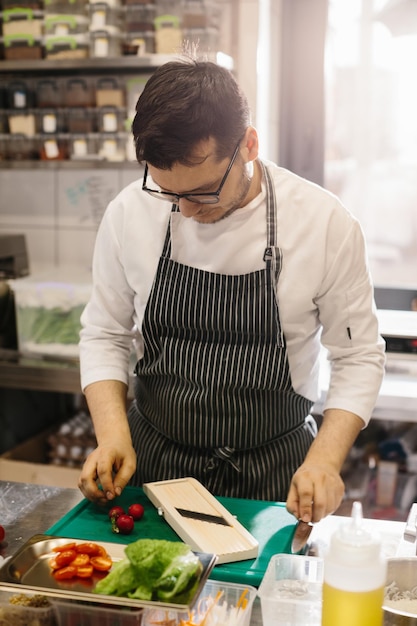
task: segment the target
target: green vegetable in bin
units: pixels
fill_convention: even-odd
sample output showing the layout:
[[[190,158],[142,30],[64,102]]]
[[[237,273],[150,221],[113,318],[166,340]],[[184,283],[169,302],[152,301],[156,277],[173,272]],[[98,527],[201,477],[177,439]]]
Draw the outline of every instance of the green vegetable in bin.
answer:
[[[198,556],[193,553],[189,545],[179,542],[174,542],[163,540],[142,539],[128,545],[125,549],[126,559],[116,564],[108,575],[97,583],[94,593],[119,596],[126,596],[140,600],[170,602],[185,604],[192,598],[196,590],[202,571],[202,566]]]
[[[85,305],[78,305],[66,310],[56,307],[52,308],[38,307],[19,307],[18,321],[19,333],[22,337],[24,341],[29,341],[39,344],[57,343],[66,345],[71,344],[78,344],[81,325],[80,318]]]

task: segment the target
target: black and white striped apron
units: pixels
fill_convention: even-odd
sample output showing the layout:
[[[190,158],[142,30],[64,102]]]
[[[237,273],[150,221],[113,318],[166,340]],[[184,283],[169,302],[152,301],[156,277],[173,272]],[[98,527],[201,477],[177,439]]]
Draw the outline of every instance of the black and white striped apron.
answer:
[[[304,458],[314,436],[308,417],[312,402],[293,391],[284,336],[280,325],[276,288],[281,266],[281,252],[276,246],[276,210],[275,191],[267,168],[261,163],[267,190],[267,245],[264,256],[265,269],[242,275],[225,275],[204,271],[170,260],[171,244],[169,225],[164,246],[143,319],[144,356],[136,365],[135,399],[129,411],[129,420],[138,462],[132,484],[189,476],[194,476],[215,495],[281,501],[286,499],[291,477]]]

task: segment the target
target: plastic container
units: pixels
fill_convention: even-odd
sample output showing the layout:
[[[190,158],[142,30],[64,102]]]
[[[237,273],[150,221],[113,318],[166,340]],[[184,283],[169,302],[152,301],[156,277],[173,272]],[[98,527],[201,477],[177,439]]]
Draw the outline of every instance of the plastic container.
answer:
[[[4,55],[5,60],[37,60],[42,59],[43,55],[42,39],[37,39],[30,35],[10,35],[3,37]]]
[[[269,626],[320,626],[321,620],[321,615],[323,571],[323,559],[316,557],[310,557],[298,555],[277,554],[272,557],[270,561],[258,591],[261,602],[261,607],[263,623]]]
[[[381,542],[378,536],[372,534],[365,528],[362,517],[362,506],[360,502],[354,502],[352,509],[352,518],[332,535],[329,549],[325,557],[323,591],[322,626],[352,626],[383,626],[383,611],[384,589],[386,581],[386,561],[383,557]]]
[[[39,157],[38,143],[35,138],[28,137],[25,135],[14,134],[16,135],[9,135],[7,143],[7,159],[16,161],[27,160],[37,160]]]
[[[19,594],[7,594],[1,591],[0,602],[0,615],[2,624],[33,626],[56,626],[56,622],[53,607],[36,607],[26,606],[22,604],[14,604],[9,601],[14,595],[15,599]]]
[[[94,30],[90,32],[91,48],[91,56],[94,58],[116,57],[121,56],[121,48],[122,38],[119,30],[114,27],[108,27],[101,30]]]
[[[52,109],[43,108],[36,110],[37,125],[37,132],[47,134],[62,133],[67,131],[67,118],[66,111],[62,109],[58,109],[50,108]]]
[[[15,7],[9,9],[3,10],[2,14],[3,24],[2,28],[4,36],[19,36],[23,35],[38,38],[42,37],[42,29],[43,21],[41,12],[25,7]]]
[[[66,104],[63,100],[62,91],[62,84],[59,79],[49,78],[47,79],[42,79],[37,81],[36,86],[36,100],[38,108],[47,108],[63,106]]]
[[[127,6],[125,12],[125,19],[124,23],[126,32],[146,32],[154,30],[154,21],[156,14],[156,10],[154,5],[136,5],[132,4]]]
[[[95,103],[97,107],[108,106],[112,106],[121,107],[125,106],[125,85],[120,82],[114,77],[105,77],[97,80],[95,91],[96,102]]]
[[[34,110],[26,110],[22,111],[18,110],[9,111],[8,116],[9,132],[13,135],[17,134],[20,135],[24,135],[28,137],[33,137],[36,133],[36,115]]]
[[[208,580],[205,585],[192,610],[193,618],[193,624],[198,625],[209,624],[223,626],[250,626],[253,603],[256,597],[256,589],[248,585],[239,585]],[[154,626],[159,625],[179,626],[182,620],[189,618],[187,614],[165,609],[146,609],[143,616],[142,626]],[[205,619],[207,611],[211,606],[210,619]],[[220,592],[222,594],[217,601],[213,602]]]
[[[90,605],[86,603],[66,602],[54,602],[54,606],[57,619],[57,626],[140,626],[142,622],[143,609],[127,609],[110,605],[106,606]]]
[[[95,97],[94,86],[90,81],[79,78],[66,79],[63,90],[63,98],[67,107],[92,107],[95,103]]]
[[[23,81],[16,80],[9,83],[7,91],[7,98],[8,108],[13,109],[18,109],[22,110],[30,108],[34,102],[34,95],[29,81],[21,80]]]
[[[129,133],[101,133],[98,137],[98,156],[102,159],[111,162],[122,162],[126,160],[126,148],[128,137],[130,140],[131,134]]]
[[[95,131],[97,127],[96,118],[96,109],[84,109],[79,107],[77,108],[69,108],[67,111],[67,125],[69,133],[90,133]]]
[[[122,109],[115,107],[111,107],[102,107],[98,109],[98,128],[100,133],[116,133],[125,131],[126,109]]]
[[[122,51],[123,55],[132,55],[141,56],[154,53],[156,48],[155,41],[155,35],[154,31],[149,31],[147,32],[130,32],[125,35],[122,46]]]
[[[58,13],[56,14],[49,14],[44,17],[44,27],[45,35],[65,36],[68,35],[80,34],[88,32],[89,24],[89,20],[86,15],[82,15]]]
[[[96,135],[74,134],[69,137],[69,158],[72,160],[93,160],[98,159],[98,143]]]
[[[91,275],[87,272],[83,273],[79,268],[59,268],[45,273],[33,274],[28,277],[9,281],[15,297],[18,344],[20,351],[29,354],[36,354],[55,355],[73,358],[77,358],[79,353],[78,349],[79,333],[81,329],[80,316],[89,298],[91,291]]]
[[[88,34],[78,34],[80,35],[46,36],[44,41],[45,57],[52,60],[57,59],[82,59],[90,57],[90,43]]]

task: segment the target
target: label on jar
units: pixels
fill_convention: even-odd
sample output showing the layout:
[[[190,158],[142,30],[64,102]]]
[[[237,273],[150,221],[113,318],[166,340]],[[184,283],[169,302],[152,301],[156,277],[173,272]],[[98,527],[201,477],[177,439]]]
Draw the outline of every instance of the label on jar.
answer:
[[[59,155],[59,151],[58,146],[56,140],[51,139],[44,142],[44,146],[46,157],[49,159],[56,159]]]
[[[104,57],[108,56],[109,50],[109,48],[108,39],[104,37],[98,37],[95,39],[94,46],[94,56],[97,57]]]
[[[87,155],[87,143],[85,139],[76,139],[73,143],[73,154],[78,157],[83,157]]]
[[[54,114],[45,114],[43,117],[43,131],[47,133],[55,133],[57,129],[57,122],[56,115]]]
[[[112,112],[110,113],[105,113],[103,116],[103,130],[106,132],[116,132],[117,130],[117,118],[116,113]]]

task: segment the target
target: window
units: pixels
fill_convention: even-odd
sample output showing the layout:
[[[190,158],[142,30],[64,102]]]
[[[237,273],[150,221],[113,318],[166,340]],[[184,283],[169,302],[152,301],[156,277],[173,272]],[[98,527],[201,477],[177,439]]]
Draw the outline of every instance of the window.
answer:
[[[325,135],[324,186],[338,195],[350,211],[360,220],[366,236],[371,270],[376,287],[417,290],[417,3],[411,0],[329,0],[325,56]]]

